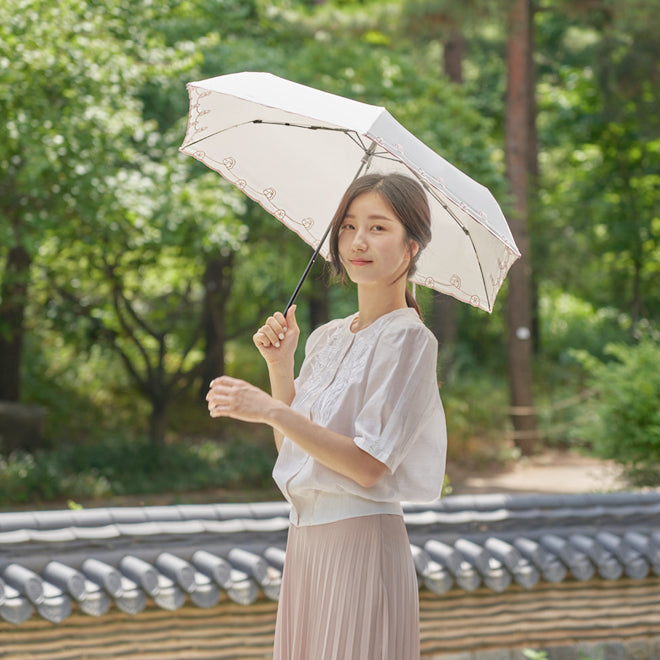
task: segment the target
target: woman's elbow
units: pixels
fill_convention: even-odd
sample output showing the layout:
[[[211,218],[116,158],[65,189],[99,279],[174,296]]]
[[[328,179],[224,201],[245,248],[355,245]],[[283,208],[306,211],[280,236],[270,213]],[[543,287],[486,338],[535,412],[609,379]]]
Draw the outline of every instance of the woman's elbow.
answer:
[[[356,480],[359,485],[364,488],[373,488],[384,476],[388,470],[387,466],[385,464],[370,456],[363,470],[357,475]]]

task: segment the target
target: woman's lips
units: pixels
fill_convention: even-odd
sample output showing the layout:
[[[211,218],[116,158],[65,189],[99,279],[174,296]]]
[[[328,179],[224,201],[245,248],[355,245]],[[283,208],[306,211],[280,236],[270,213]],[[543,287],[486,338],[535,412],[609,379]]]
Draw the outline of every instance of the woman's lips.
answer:
[[[371,261],[370,260],[360,259],[351,259],[350,261],[352,265],[357,266],[362,266],[371,263]]]

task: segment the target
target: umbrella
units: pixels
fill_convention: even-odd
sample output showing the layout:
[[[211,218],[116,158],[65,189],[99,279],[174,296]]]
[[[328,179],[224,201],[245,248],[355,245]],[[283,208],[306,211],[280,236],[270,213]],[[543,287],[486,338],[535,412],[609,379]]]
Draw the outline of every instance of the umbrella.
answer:
[[[396,172],[415,177],[426,190],[432,213],[432,239],[421,255],[412,281],[491,312],[497,293],[511,265],[520,255],[502,211],[490,192],[426,146],[394,119],[385,108],[354,101],[258,71],[224,75],[187,84],[190,101],[187,132],[180,150],[221,174],[316,249],[286,309],[291,305],[317,255],[329,256],[325,241],[333,214],[346,188],[357,176],[374,172],[383,173]]]

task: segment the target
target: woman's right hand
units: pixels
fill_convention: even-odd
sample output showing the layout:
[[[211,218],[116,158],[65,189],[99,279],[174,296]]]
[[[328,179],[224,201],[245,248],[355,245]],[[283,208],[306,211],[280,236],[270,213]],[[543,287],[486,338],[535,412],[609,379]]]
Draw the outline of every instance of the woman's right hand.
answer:
[[[269,365],[281,362],[292,361],[296,350],[300,331],[295,318],[296,305],[292,305],[285,318],[281,312],[276,312],[268,318],[266,322],[253,336],[253,342],[263,357]]]

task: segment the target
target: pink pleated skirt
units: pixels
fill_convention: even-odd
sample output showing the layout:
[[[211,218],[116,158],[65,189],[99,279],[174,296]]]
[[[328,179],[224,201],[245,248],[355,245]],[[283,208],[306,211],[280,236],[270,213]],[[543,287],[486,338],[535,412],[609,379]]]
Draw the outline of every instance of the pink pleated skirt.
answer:
[[[328,524],[299,527],[290,527],[277,616],[273,660],[418,660],[420,656],[418,584],[405,525],[401,516],[380,514],[351,518]]]

